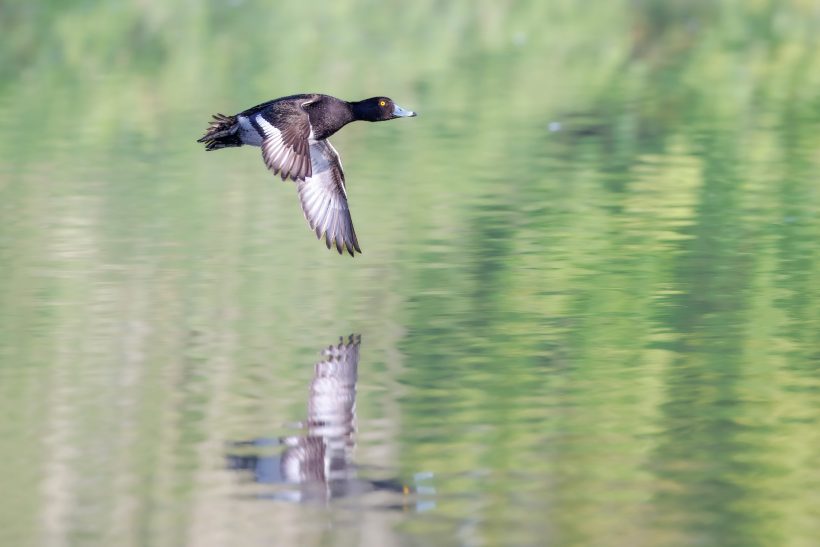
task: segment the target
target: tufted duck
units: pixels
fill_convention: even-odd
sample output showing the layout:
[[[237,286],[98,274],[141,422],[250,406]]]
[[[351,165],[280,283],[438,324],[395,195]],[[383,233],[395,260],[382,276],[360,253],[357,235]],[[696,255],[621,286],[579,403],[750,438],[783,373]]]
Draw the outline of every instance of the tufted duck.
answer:
[[[356,102],[347,102],[331,96],[319,94],[300,94],[276,99],[253,107],[233,116],[214,115],[205,135],[196,142],[205,143],[207,151],[228,147],[247,145],[260,146],[264,162],[271,171],[285,180],[289,178],[296,182],[298,194],[305,217],[319,239],[324,235],[327,248],[333,243],[341,255],[345,249],[353,257],[356,251],[360,252],[347,202],[344,174],[338,154],[327,138],[352,121],[384,121],[402,117],[416,116],[415,112],[405,110],[386,97],[376,97]]]

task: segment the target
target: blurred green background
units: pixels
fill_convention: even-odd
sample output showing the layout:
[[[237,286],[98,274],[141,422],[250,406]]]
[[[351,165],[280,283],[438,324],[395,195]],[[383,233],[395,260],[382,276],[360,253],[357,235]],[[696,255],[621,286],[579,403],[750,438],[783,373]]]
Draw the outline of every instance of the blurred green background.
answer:
[[[820,3],[813,1],[339,1],[326,3],[6,0],[0,4],[0,497],[0,545],[374,545],[817,545],[820,524]],[[352,124],[332,138],[345,164],[351,211],[364,254],[353,259],[330,252],[308,231],[293,188],[268,174],[255,148],[205,153],[197,143],[212,112],[231,114],[268,99],[299,92],[322,92],[350,100],[385,94],[421,116],[382,124]],[[303,415],[317,350],[352,332],[362,333],[355,458],[364,477],[432,475],[430,491],[399,498],[381,493],[316,505],[258,499],[259,488],[224,467],[225,447],[230,440],[285,434]]]

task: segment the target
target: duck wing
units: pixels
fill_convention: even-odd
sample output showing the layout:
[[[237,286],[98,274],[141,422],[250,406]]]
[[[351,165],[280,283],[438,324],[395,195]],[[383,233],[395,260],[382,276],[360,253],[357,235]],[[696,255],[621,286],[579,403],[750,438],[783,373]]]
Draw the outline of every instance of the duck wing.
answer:
[[[289,178],[295,181],[302,181],[311,176],[311,165],[309,143],[312,130],[309,117],[303,107],[318,100],[314,98],[306,100],[292,100],[275,102],[255,115],[252,119],[264,135],[261,145],[263,159],[266,165],[273,173],[281,176],[282,180]]]
[[[354,229],[347,201],[344,176],[338,153],[327,139],[313,142],[309,147],[312,174],[304,179],[297,181],[297,190],[305,218],[320,240],[324,236],[327,247],[331,248],[334,243],[337,250],[341,255],[345,249],[352,256],[357,252],[361,253]]]

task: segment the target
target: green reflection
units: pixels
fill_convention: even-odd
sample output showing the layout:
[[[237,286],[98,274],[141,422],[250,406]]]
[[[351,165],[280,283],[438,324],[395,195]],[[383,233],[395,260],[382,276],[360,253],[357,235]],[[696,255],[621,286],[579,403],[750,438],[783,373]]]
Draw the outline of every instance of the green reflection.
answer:
[[[709,545],[812,545],[818,530],[818,349],[820,340],[818,148],[820,144],[820,25],[813,2],[515,2],[337,2],[319,9],[265,2],[6,2],[0,10],[0,449],[0,491],[0,545],[408,544]],[[355,461],[386,477],[434,473],[435,511],[398,514],[371,497],[323,506],[272,506],[241,498],[235,477],[222,466],[226,440],[286,435],[286,423],[301,419],[316,346],[342,332],[362,332],[366,339],[357,395],[358,434]],[[412,124],[351,125],[333,139],[345,163],[352,212],[364,254],[350,261],[325,250],[305,226],[292,186],[269,177],[255,148],[206,155],[195,142],[213,111],[237,111],[267,99],[305,90],[356,99],[384,93],[422,113]]]

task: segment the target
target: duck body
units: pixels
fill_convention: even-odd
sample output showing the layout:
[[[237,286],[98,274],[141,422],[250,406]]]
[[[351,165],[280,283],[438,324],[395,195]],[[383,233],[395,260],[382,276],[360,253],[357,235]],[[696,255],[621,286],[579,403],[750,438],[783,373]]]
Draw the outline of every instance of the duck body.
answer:
[[[384,121],[401,117],[413,117],[417,113],[405,110],[386,97],[375,97],[361,101],[349,102],[327,95],[317,94],[299,94],[272,100],[255,106],[232,116],[215,114],[206,132],[197,142],[204,143],[207,151],[246,145],[259,146],[266,166],[284,180],[290,179],[296,182],[301,205],[307,221],[319,239],[324,238],[329,249],[333,243],[341,255],[345,249],[352,256],[360,250],[348,208],[344,174],[338,154],[327,138],[349,123],[356,121]]]

